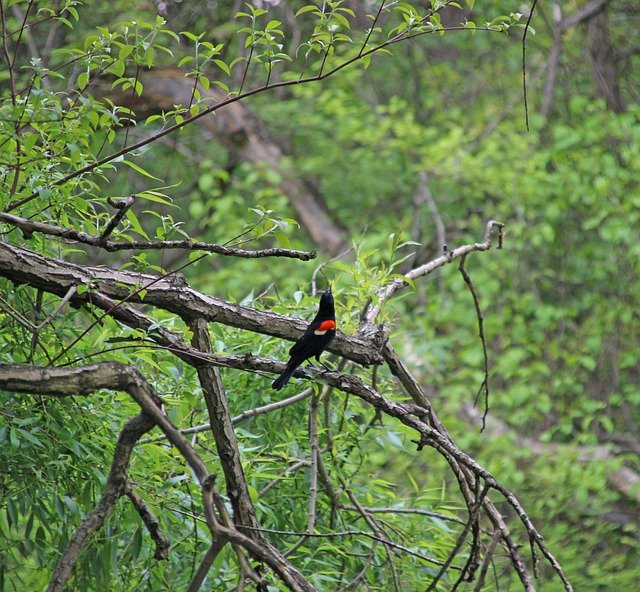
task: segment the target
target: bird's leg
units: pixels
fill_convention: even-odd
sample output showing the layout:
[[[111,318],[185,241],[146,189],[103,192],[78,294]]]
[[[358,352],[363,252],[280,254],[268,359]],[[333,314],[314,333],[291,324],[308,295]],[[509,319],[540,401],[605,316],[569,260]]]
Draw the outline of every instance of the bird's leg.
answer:
[[[319,357],[319,355],[315,357],[315,358],[325,371],[329,372],[333,372],[334,370],[334,369],[329,367],[322,362]]]

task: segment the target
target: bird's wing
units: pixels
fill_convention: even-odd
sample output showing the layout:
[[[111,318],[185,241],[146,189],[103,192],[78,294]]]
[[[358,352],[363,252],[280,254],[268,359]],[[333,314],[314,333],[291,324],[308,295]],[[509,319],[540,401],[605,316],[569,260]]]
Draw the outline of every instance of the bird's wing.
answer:
[[[289,355],[292,356],[302,351],[306,346],[307,342],[309,338],[317,328],[319,326],[319,322],[315,321],[312,321],[303,334],[292,346],[289,351]]]

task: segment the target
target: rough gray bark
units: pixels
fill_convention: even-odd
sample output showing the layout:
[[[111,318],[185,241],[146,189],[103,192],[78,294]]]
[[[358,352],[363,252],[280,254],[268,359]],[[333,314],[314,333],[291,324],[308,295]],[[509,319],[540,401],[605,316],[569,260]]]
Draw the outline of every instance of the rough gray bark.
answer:
[[[180,432],[168,419],[162,409],[160,399],[135,367],[113,362],[105,362],[76,368],[43,368],[19,364],[0,364],[0,388],[4,390],[44,395],[63,396],[92,393],[96,390],[108,388],[128,392],[142,409],[142,413],[131,420],[121,436],[122,444],[114,456],[113,481],[108,483],[101,501],[93,512],[83,521],[61,557],[47,592],[59,592],[63,591],[86,538],[100,527],[113,510],[116,500],[126,492],[126,471],[131,451],[141,435],[155,424],[161,429],[169,440],[179,451],[196,476],[202,488],[204,512],[215,541],[228,542],[245,548],[257,560],[265,562],[282,580],[289,589],[295,592],[317,592],[298,570],[271,546],[262,544],[218,520],[214,508],[215,498],[219,496],[214,488],[212,475],[197,453]]]
[[[0,243],[0,277],[4,277],[17,284],[27,284],[44,291],[64,296],[71,286],[87,285],[107,296],[116,300],[126,299],[131,303],[144,303],[172,312],[187,320],[200,317],[210,321],[291,340],[297,339],[304,331],[308,323],[304,320],[285,316],[270,312],[257,310],[200,293],[188,286],[182,276],[174,275],[165,278],[123,270],[81,266],[46,257],[7,243]],[[384,335],[380,332],[371,340],[358,335],[348,336],[339,332],[328,350],[365,365],[382,363],[381,348]],[[87,302],[91,300],[90,292],[74,296],[75,303]],[[145,287],[144,299],[134,292]]]
[[[243,469],[236,437],[219,368],[205,363],[201,363],[196,366],[210,421],[210,426],[216,443],[227,485],[227,492],[234,511],[234,519],[236,523],[255,528],[259,527],[249,493]],[[208,354],[212,353],[211,342],[206,321],[198,319],[192,322],[190,327],[193,332],[192,344],[199,350]],[[248,536],[266,544],[260,533],[256,531],[250,531]]]

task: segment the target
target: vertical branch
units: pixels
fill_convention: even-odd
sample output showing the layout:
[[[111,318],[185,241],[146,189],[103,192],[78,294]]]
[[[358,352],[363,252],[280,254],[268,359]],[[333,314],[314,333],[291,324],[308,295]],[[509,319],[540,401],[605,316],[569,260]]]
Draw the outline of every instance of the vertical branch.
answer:
[[[382,528],[378,524],[376,520],[359,502],[357,498],[350,489],[348,489],[345,482],[341,480],[342,487],[346,492],[352,503],[360,514],[376,537],[380,539],[387,553],[390,568],[396,592],[402,590],[393,559],[393,547],[391,542]]]
[[[199,363],[197,369],[199,379],[205,400],[209,416],[211,428],[216,444],[227,486],[227,490],[234,512],[234,521],[245,526],[258,527],[254,508],[251,501],[243,469],[237,442],[219,369],[215,366]],[[199,350],[205,353],[212,353],[211,342],[206,321],[197,318],[190,323],[190,327],[194,334],[192,344]],[[249,536],[261,538],[257,531],[250,531]]]
[[[496,529],[486,549],[477,581],[472,592],[481,592],[485,582],[487,572],[490,564],[491,564],[495,550],[500,539],[501,538],[500,531]]]
[[[485,429],[486,423],[486,418],[489,411],[489,380],[488,357],[483,321],[484,319],[475,287],[468,273],[465,268],[466,254],[461,259],[458,268],[462,275],[472,295],[477,316],[479,336],[482,344],[483,354],[483,365],[484,377],[474,403],[477,404],[478,397],[484,390],[484,401],[485,407],[482,419],[482,425],[481,432]]]
[[[315,528],[318,488],[318,475],[319,459],[320,453],[318,443],[318,411],[319,393],[314,393],[311,402],[309,412],[309,430],[310,452],[310,460],[309,464],[310,472],[310,479],[307,526],[305,533],[310,536]],[[284,555],[288,556],[294,553],[307,540],[307,536],[302,536],[295,544],[286,551]]]
[[[315,526],[318,486],[318,460],[319,455],[318,438],[318,423],[317,419],[318,411],[318,402],[319,396],[316,392],[311,400],[309,415],[309,432],[311,460],[310,469],[310,493],[308,511],[308,520],[306,532],[312,534]]]
[[[384,8],[385,2],[387,0],[382,0],[378,9],[378,11],[368,31],[365,39],[362,45],[358,55],[360,57],[367,47],[370,38],[382,12]]]
[[[523,94],[525,114],[526,129],[529,131],[529,117],[527,93],[526,76],[526,38],[537,2],[537,0],[533,0],[530,12],[525,27],[522,40],[522,67],[523,89]]]

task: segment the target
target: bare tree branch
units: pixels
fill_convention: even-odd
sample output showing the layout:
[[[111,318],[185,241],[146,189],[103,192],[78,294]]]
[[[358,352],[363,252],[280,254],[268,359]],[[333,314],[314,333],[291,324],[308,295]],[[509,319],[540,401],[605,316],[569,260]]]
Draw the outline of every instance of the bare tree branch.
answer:
[[[174,313],[186,320],[201,317],[207,320],[295,341],[308,326],[306,321],[264,311],[257,310],[203,294],[189,287],[183,277],[175,275],[165,278],[123,270],[94,267],[85,267],[42,256],[28,250],[5,243],[0,243],[0,275],[18,284],[26,284],[62,296],[73,286],[88,286],[115,300],[127,299],[131,303],[139,302],[157,307]],[[381,363],[382,359],[380,352],[382,333],[378,334],[372,339],[357,335],[348,336],[339,332],[328,350],[365,365]],[[91,292],[86,292],[82,296],[76,295],[73,300],[78,303],[91,301]],[[139,295],[144,288],[144,299]]]
[[[125,490],[126,494],[136,509],[146,527],[156,546],[154,558],[158,560],[167,560],[170,548],[170,542],[160,529],[159,521],[139,494],[133,488],[132,483],[127,483]]]
[[[454,260],[474,251],[485,251],[491,249],[493,244],[492,235],[495,228],[498,233],[498,248],[502,247],[502,229],[505,224],[492,220],[487,223],[484,242],[461,246],[439,257],[404,274],[407,279],[412,281],[418,278],[429,274],[441,267],[450,263]],[[367,332],[372,329],[384,303],[403,288],[410,284],[403,278],[395,278],[378,292],[377,303],[368,309],[361,324],[361,332]]]
[[[73,229],[64,228],[50,224],[30,220],[4,212],[0,212],[0,220],[18,227],[26,234],[27,238],[34,233],[38,233],[61,238],[100,248],[110,252],[126,250],[156,250],[175,249],[191,251],[203,251],[225,256],[230,256],[242,258],[253,258],[276,257],[293,258],[305,261],[313,259],[317,256],[315,251],[303,251],[280,248],[272,248],[256,250],[248,250],[186,239],[180,240],[148,241],[119,241],[107,240],[107,231],[111,232],[113,229],[108,227],[101,235],[94,235]],[[117,223],[117,214],[108,224]],[[118,213],[127,211],[123,206]]]

